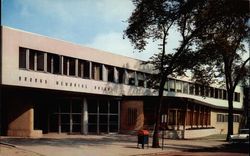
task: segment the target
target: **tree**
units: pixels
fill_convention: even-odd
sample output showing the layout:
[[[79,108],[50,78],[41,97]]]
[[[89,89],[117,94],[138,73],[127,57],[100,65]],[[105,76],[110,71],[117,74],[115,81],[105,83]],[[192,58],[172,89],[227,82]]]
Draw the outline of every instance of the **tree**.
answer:
[[[214,78],[223,77],[227,91],[228,99],[228,126],[227,141],[229,138],[229,136],[233,134],[233,106],[234,92],[237,85],[247,76],[248,68],[245,67],[250,58],[243,59],[242,57],[245,52],[244,41],[250,37],[249,18],[249,2],[245,1],[221,0],[216,1],[208,1],[207,5],[202,13],[197,16],[196,19],[195,25],[198,26],[205,21],[211,21],[211,25],[210,23],[202,28],[198,37],[197,44],[199,48],[196,59],[200,60],[200,63],[196,66],[195,71],[196,78],[200,78],[207,73],[208,66]]]
[[[202,10],[205,0],[188,0],[190,1],[182,0],[133,0],[133,2],[136,7],[131,16],[128,20],[128,27],[124,32],[136,49],[143,51],[147,43],[147,39],[151,38],[154,40],[160,40],[162,44],[160,45],[162,50],[157,54],[154,55],[147,63],[153,64],[155,69],[159,71],[154,79],[157,85],[155,86],[158,90],[159,93],[158,96],[159,101],[157,102],[156,109],[155,122],[152,147],[159,148],[159,140],[158,135],[161,110],[163,98],[164,86],[166,82],[169,75],[173,75],[184,74],[186,69],[193,67],[195,61],[191,59],[193,56],[192,48],[192,44],[202,27],[208,23],[205,21],[200,23],[199,27],[194,27],[194,17]],[[181,36],[180,42],[179,46],[170,53],[166,54],[166,49],[168,33],[171,27],[176,27]]]

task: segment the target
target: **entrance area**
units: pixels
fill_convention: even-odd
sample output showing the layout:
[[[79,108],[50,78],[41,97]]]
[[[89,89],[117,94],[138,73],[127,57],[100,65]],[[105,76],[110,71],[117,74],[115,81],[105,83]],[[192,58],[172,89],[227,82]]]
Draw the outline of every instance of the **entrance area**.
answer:
[[[117,133],[119,130],[119,126],[120,116],[119,118],[120,103],[118,100],[102,99],[95,99],[91,98],[87,99],[83,98],[64,98],[60,99],[56,99],[48,108],[48,132],[68,133],[71,134],[82,134],[93,133],[97,134],[102,133]]]

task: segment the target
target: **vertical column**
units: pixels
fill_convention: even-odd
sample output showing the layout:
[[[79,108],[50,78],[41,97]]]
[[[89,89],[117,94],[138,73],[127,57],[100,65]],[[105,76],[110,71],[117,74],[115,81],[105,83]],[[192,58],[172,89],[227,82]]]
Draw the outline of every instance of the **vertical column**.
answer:
[[[201,111],[200,106],[199,104],[198,107],[198,117],[197,122],[197,126],[198,128],[201,122],[200,109]]]
[[[63,62],[64,60],[63,56],[60,56],[60,62],[59,60],[60,66],[60,72],[62,76],[63,74]]]
[[[89,62],[89,79],[92,79],[92,62]]]
[[[47,53],[44,53],[44,71],[47,72]]]
[[[37,71],[37,52],[35,52],[34,55],[34,71]]]
[[[72,101],[71,99],[69,105],[70,103],[70,115],[69,113],[70,117],[70,126],[69,124],[70,128],[70,134],[71,134],[73,129],[73,125],[72,112]]]
[[[120,132],[120,110],[121,106],[120,105],[120,101],[118,101],[118,132]]]
[[[179,128],[177,128],[178,126],[177,120],[178,116],[178,110],[176,108],[175,113],[175,130]]]
[[[138,86],[138,76],[136,70],[134,73],[135,82],[135,86]]]
[[[191,128],[193,128],[194,120],[194,107],[195,107],[193,103],[193,106],[191,110]]]
[[[98,99],[97,101],[97,134],[100,134],[99,123],[100,123],[100,119],[99,116],[100,118],[99,111],[99,105],[100,103]]]
[[[176,85],[176,80],[174,78],[174,91],[177,92]]]
[[[105,65],[102,64],[102,73],[101,77],[102,75],[102,80],[106,82],[108,81],[108,72],[107,74],[108,71],[105,66]]]
[[[26,69],[29,69],[29,62],[30,50],[28,49],[26,49]]]
[[[144,80],[144,87],[147,88],[147,81],[148,81],[145,73],[143,74]]]
[[[80,67],[80,75],[82,79],[84,76],[84,66],[83,62],[81,62]],[[78,63],[79,63],[79,62],[78,61]]]
[[[60,135],[61,131],[61,107],[59,103],[58,105],[58,132]]]
[[[68,58],[66,64],[67,62],[67,73],[66,73],[68,77],[69,75],[70,65],[69,60]]]
[[[83,134],[87,135],[88,133],[88,107],[86,98],[84,98],[83,101],[83,124],[82,122],[83,130]]]
[[[118,68],[114,67],[114,82],[117,83],[119,82],[119,75],[117,74],[119,74],[117,69]]]
[[[52,55],[51,60],[51,73],[54,73],[54,57]]]
[[[110,100],[108,100],[108,110],[107,123],[107,133],[111,132],[110,131],[109,126],[110,128]]]
[[[124,73],[123,78],[124,76],[124,82],[125,84],[129,84],[129,78],[128,73],[126,69],[124,69]]]
[[[78,59],[75,59],[75,76],[79,77],[78,76]]]

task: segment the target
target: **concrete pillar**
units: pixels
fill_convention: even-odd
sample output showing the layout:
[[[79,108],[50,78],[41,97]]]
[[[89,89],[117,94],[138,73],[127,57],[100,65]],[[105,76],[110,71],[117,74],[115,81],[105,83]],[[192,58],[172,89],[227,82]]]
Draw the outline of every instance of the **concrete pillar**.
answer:
[[[60,56],[60,62],[59,60],[60,67],[59,71],[60,69],[60,74],[63,75],[63,63],[64,59],[63,56]]]
[[[119,112],[121,112],[120,108],[121,110],[121,103],[122,102],[118,101],[118,134],[120,131],[120,125],[121,117],[121,113]]]
[[[54,57],[51,57],[51,73],[54,73]]]
[[[70,100],[70,126],[69,124],[70,128],[70,135],[72,133],[73,129],[73,122],[72,109],[72,100]]]
[[[66,66],[67,70],[67,73],[66,73],[68,77],[69,75],[70,66],[69,68],[70,65],[69,60],[68,58],[67,60],[66,64],[67,62],[67,68]]]
[[[136,71],[134,72],[135,82],[135,86],[138,86],[138,76]]]
[[[147,88],[147,81],[148,81],[145,73],[143,74],[144,80],[144,87]]]
[[[28,49],[26,49],[26,69],[29,69],[29,60],[30,50]]]
[[[118,71],[116,67],[114,67],[114,81],[115,83],[119,83],[119,75]]]
[[[129,77],[128,73],[126,69],[124,69],[124,76],[123,74],[124,82],[125,84],[129,84]]]
[[[44,71],[47,72],[47,53],[44,53]]]
[[[89,62],[89,79],[92,79],[92,62]]]
[[[78,59],[75,59],[75,76],[78,76]]]
[[[105,65],[102,64],[102,75],[99,76],[102,76],[102,80],[106,82],[108,81],[108,73],[107,75],[108,70],[106,69]]]
[[[83,100],[83,134],[86,135],[88,134],[88,109],[87,100],[85,97]]]
[[[34,56],[34,71],[37,71],[37,53],[35,51]]]

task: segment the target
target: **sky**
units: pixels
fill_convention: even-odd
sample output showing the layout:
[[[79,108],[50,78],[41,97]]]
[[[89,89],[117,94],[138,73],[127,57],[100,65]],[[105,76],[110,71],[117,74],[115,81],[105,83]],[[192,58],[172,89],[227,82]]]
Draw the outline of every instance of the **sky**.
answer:
[[[85,46],[94,48],[142,60],[148,60],[154,53],[159,52],[158,47],[158,43],[150,41],[144,52],[141,53],[135,50],[127,38],[123,39],[124,31],[128,25],[126,21],[130,16],[135,7],[134,6],[131,0],[2,0],[2,23],[3,25],[22,30],[47,36],[54,38],[71,42]],[[171,51],[175,47],[178,45],[178,35],[174,34],[175,30],[171,30],[172,32],[169,38],[167,50]]]

